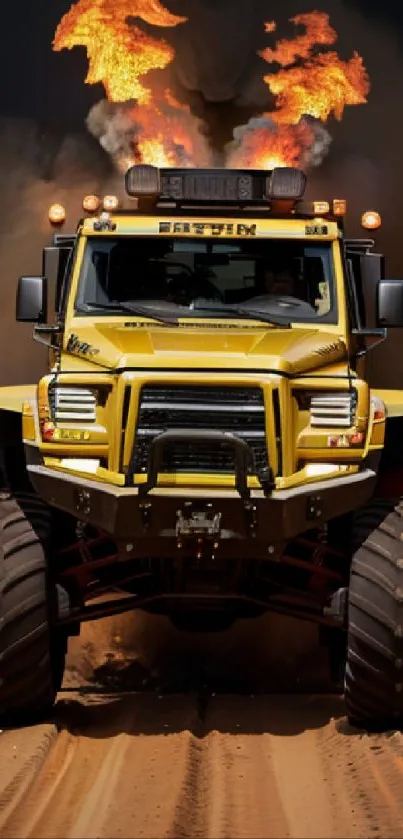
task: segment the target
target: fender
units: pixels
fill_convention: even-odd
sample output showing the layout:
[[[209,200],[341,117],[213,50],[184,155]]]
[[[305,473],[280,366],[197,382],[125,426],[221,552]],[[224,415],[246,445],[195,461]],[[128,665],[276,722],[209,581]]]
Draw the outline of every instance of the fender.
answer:
[[[371,389],[371,394],[380,398],[385,404],[387,411],[387,418],[394,418],[403,417],[403,390],[395,390]]]
[[[10,386],[0,387],[0,411],[4,411],[22,414],[24,403],[36,399],[37,385],[19,385],[17,386]]]

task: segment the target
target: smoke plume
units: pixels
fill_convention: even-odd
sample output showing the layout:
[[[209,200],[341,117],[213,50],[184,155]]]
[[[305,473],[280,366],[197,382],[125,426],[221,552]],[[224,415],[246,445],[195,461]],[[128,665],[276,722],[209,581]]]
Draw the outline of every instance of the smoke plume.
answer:
[[[102,189],[111,176],[110,165],[90,137],[70,136],[59,138],[42,136],[33,122],[15,119],[2,119],[0,123],[0,167],[2,174],[2,218],[0,228],[1,279],[0,290],[0,350],[3,361],[0,374],[0,385],[35,382],[48,369],[46,348],[32,340],[32,325],[15,323],[15,303],[18,277],[25,274],[42,274],[42,247],[50,243],[52,233],[48,219],[48,210],[51,204],[59,201],[65,205],[67,214],[66,232],[75,232],[77,222],[82,212],[82,200],[85,194]]]
[[[281,164],[285,153],[289,165],[301,166],[305,169],[320,166],[328,152],[332,139],[325,126],[319,121],[307,118],[303,119],[293,127],[279,125],[268,115],[263,116],[251,118],[246,125],[237,126],[233,132],[233,140],[227,145],[225,150],[227,166],[235,168],[268,168]]]
[[[202,121],[192,114],[188,106],[182,106],[165,92],[164,98],[160,99],[157,107],[140,106],[132,102],[117,104],[103,99],[91,109],[87,119],[87,126],[90,132],[100,143],[102,147],[112,158],[118,170],[124,172],[131,163],[151,156],[155,165],[168,166],[208,166],[211,161],[211,151],[207,140],[203,134],[204,128]]]

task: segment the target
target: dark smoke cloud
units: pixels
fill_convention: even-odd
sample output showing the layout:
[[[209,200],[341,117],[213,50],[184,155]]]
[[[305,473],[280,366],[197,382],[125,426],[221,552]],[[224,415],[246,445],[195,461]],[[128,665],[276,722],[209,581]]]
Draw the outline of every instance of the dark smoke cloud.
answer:
[[[373,21],[380,20],[390,25],[395,24],[402,28],[401,37],[403,37],[403,10],[402,5],[394,0],[382,0],[382,4],[378,0],[343,0],[344,6],[361,11],[366,17]]]
[[[259,67],[263,65],[256,55],[257,50],[263,43],[262,37],[264,20],[270,18],[269,4],[263,0],[192,0],[191,6],[181,0],[171,0],[168,6],[176,12],[188,15],[188,22],[172,31],[170,37],[177,51],[173,72],[176,81],[184,90],[200,93],[207,102],[222,102],[236,100],[241,104],[266,104],[270,98],[267,87],[262,83]]]
[[[32,325],[15,324],[15,304],[17,281],[20,275],[42,273],[42,247],[50,243],[52,233],[47,216],[50,205],[56,201],[66,205],[67,215],[66,230],[74,232],[81,210],[82,199],[85,194],[96,191],[108,183],[110,167],[108,159],[103,160],[101,152],[89,137],[72,136],[60,139],[41,136],[34,124],[28,121],[3,119],[0,123],[0,167],[2,174],[2,190],[0,240],[1,277],[0,292],[0,349],[2,361],[0,376],[0,385],[35,382],[46,369],[47,360],[46,349],[32,340]]]

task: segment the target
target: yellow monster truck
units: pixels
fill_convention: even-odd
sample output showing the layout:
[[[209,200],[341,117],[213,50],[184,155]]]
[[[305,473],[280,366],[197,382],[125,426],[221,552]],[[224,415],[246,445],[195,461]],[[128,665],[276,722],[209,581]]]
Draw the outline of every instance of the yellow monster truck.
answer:
[[[50,710],[62,678],[68,637],[79,632],[80,622],[139,608],[169,616],[178,628],[222,630],[238,618],[252,618],[269,609],[318,623],[335,660],[342,662],[347,713],[352,722],[372,728],[399,724],[403,717],[403,514],[400,459],[403,394],[397,390],[373,390],[371,360],[390,339],[385,328],[403,326],[403,281],[384,279],[384,257],[373,253],[373,240],[348,240],[344,233],[345,201],[305,203],[306,175],[298,169],[279,168],[272,171],[162,170],[142,165],[130,168],[126,176],[126,198],[87,196],[75,235],[55,232],[52,246],[44,251],[43,276],[19,279],[16,320],[35,323],[34,338],[49,344],[49,373],[33,386],[0,389],[2,456],[0,592],[0,720],[31,719]],[[49,215],[53,225],[64,223],[64,208],[56,204]],[[364,215],[363,226],[375,230],[381,221],[375,212]]]

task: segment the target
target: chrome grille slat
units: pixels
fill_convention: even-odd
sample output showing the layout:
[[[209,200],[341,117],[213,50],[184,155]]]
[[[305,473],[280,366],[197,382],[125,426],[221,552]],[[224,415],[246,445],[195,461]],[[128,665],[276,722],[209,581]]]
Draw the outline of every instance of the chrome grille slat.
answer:
[[[254,405],[227,405],[223,406],[214,404],[210,405],[198,404],[182,404],[179,406],[177,402],[164,402],[164,408],[167,410],[198,411],[221,412],[227,412],[264,413],[264,406]],[[160,402],[151,402],[146,401],[147,410],[155,409],[159,410],[162,407]]]
[[[311,414],[311,425],[314,427],[349,427],[354,424],[354,420],[356,405],[356,396],[355,391],[341,394],[324,394],[320,396],[315,396],[311,398],[310,414]]]
[[[96,422],[96,397],[91,391],[85,388],[78,388],[56,385],[49,389],[49,395],[52,417],[55,422],[83,421],[88,422]]]

